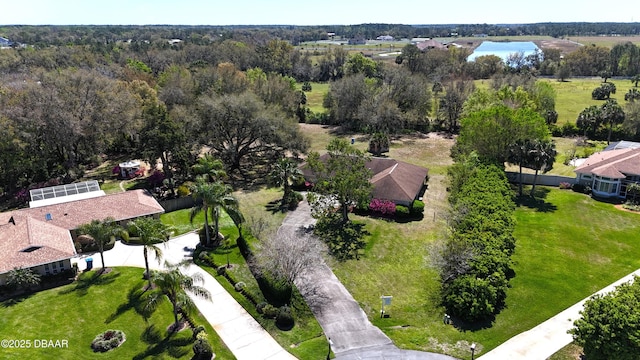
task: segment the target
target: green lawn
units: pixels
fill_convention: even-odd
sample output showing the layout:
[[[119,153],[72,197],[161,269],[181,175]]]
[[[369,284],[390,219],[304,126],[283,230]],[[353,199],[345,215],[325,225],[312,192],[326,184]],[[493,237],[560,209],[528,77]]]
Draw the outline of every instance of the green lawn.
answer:
[[[190,359],[193,355],[190,330],[184,330],[173,336],[168,336],[167,327],[173,323],[173,316],[170,304],[166,301],[147,321],[135,311],[136,299],[128,297],[130,290],[143,288],[142,269],[121,267],[115,269],[110,273],[97,277],[94,271],[83,274],[77,282],[37,293],[14,301],[8,300],[0,305],[0,339],[23,339],[32,341],[32,347],[28,349],[2,349],[0,357],[4,359],[43,359],[47,358],[68,359],[175,359]],[[109,329],[123,330],[127,340],[117,349],[101,354],[94,353],[91,348],[91,343],[95,336]],[[194,317],[195,323],[204,325],[218,359],[235,359],[206,321],[199,315]],[[68,348],[34,348],[34,339],[67,340]]]
[[[582,78],[578,79],[572,78],[565,82],[560,82],[555,79],[541,79],[540,81],[548,81],[556,91],[557,95],[556,102],[556,110],[558,113],[558,126],[567,123],[575,123],[578,116],[582,110],[592,105],[601,105],[604,101],[594,100],[591,99],[591,92],[602,83],[602,78]],[[629,79],[609,79],[608,82],[614,83],[617,89],[616,94],[612,94],[611,97],[617,99],[618,103],[624,106],[625,103],[624,96],[633,85]]]
[[[161,214],[160,218],[162,222],[175,228],[175,235],[183,234],[203,227],[204,221],[204,216],[203,212],[199,212],[191,222],[190,218],[191,209],[184,209]],[[220,228],[229,226],[233,227],[234,226],[233,222],[227,214],[223,212],[223,214],[220,218],[219,223]],[[209,224],[213,226],[213,219],[209,218]]]
[[[569,191],[544,188],[548,193],[544,202],[519,206],[516,212],[517,226],[516,230],[517,246],[513,259],[516,276],[511,281],[506,307],[497,317],[492,327],[473,331],[460,331],[442,324],[443,309],[438,304],[438,277],[427,265],[427,245],[443,233],[444,222],[432,230],[424,230],[419,222],[405,224],[362,218],[369,233],[365,255],[361,260],[334,264],[334,271],[360,304],[372,321],[391,337],[399,347],[440,352],[463,358],[470,356],[467,344],[476,341],[481,353],[490,350],[514,335],[529,329],[600,289],[640,267],[640,246],[637,242],[636,227],[640,215],[616,210],[613,205],[596,201],[587,196]],[[378,318],[381,295],[394,295],[392,306],[388,308],[391,318],[383,319]],[[421,222],[433,222],[432,218],[426,217]]]
[[[329,90],[329,83],[323,83],[311,82],[312,90],[305,93],[307,100],[307,107],[315,113],[325,112],[323,105],[323,101],[325,94],[327,94]]]

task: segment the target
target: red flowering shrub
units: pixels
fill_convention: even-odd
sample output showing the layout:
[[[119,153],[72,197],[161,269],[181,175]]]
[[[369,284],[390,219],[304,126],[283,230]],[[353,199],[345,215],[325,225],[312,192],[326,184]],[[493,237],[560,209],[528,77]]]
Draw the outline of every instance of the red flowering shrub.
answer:
[[[391,215],[395,214],[396,210],[396,206],[394,202],[387,200],[376,199],[372,199],[369,205],[369,209],[370,211],[384,215]]]

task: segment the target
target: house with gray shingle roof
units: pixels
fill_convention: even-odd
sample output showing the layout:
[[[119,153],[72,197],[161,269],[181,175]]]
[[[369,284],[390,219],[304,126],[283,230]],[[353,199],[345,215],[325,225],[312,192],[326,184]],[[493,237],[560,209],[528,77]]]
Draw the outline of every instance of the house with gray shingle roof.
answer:
[[[364,165],[373,172],[370,181],[373,186],[372,196],[376,199],[387,200],[391,201],[398,205],[411,206],[414,200],[419,200],[426,188],[428,169],[423,167],[396,160],[391,158],[372,157]],[[305,178],[311,182],[315,182],[315,176],[311,170],[303,163],[300,168]],[[329,154],[320,155],[320,160],[325,162],[329,159]]]
[[[144,190],[133,190],[124,192],[77,200],[72,196],[70,201],[0,213],[0,285],[5,284],[7,272],[15,268],[29,268],[43,276],[60,273],[71,268],[71,259],[77,255],[74,242],[77,227],[95,220],[100,220],[111,217],[123,225],[130,220],[145,216],[158,216],[165,211],[152,195]]]
[[[612,198],[621,198],[623,199],[627,197],[627,185],[631,183],[640,183],[640,148],[634,148],[628,147],[623,148],[598,152],[592,155],[583,162],[580,166],[575,169],[577,182],[584,185],[590,186],[594,195],[601,197]]]

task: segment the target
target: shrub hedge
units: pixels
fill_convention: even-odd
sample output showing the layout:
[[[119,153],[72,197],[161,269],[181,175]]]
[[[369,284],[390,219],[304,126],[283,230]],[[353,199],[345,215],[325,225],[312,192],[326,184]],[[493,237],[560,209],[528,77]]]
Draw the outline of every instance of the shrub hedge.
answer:
[[[489,319],[500,311],[504,305],[509,278],[513,276],[511,256],[515,248],[513,233],[515,225],[513,214],[515,208],[510,187],[504,171],[495,165],[487,165],[472,161],[454,165],[449,172],[452,186],[449,198],[451,206],[451,234],[446,244],[450,252],[461,251],[471,254],[462,264],[448,264],[449,269],[456,267],[456,271],[441,271],[442,283],[442,301],[448,313],[468,322],[475,322]]]

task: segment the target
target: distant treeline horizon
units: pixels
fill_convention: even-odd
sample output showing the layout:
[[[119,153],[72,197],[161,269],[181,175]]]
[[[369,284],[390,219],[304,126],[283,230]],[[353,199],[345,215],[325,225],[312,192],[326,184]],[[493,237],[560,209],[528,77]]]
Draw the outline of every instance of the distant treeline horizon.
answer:
[[[375,23],[352,25],[317,25],[313,26],[299,25],[6,25],[0,26],[0,36],[7,38],[14,42],[33,45],[60,45],[69,44],[108,43],[127,39],[149,41],[160,38],[165,39],[178,39],[195,42],[209,42],[218,39],[233,38],[239,35],[250,37],[275,37],[289,41],[296,46],[299,42],[325,40],[330,38],[329,32],[344,38],[356,38],[373,39],[381,35],[389,35],[395,38],[433,37],[445,37],[454,36],[465,37],[481,35],[492,36],[549,36],[554,37],[577,36],[597,36],[601,35],[626,36],[640,35],[640,22],[626,23],[604,22],[564,22],[558,23],[507,24],[422,24],[412,25]]]

